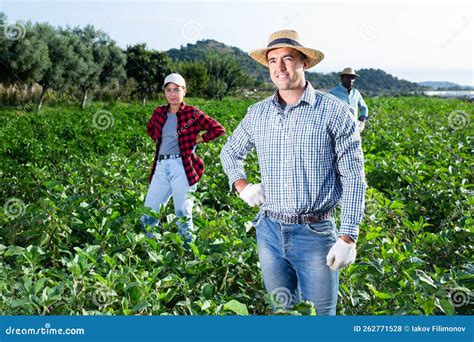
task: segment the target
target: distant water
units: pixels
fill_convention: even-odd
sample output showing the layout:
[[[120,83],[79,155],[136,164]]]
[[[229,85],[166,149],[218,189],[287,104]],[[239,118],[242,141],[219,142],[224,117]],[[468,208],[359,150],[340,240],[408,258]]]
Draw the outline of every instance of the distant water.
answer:
[[[454,98],[473,98],[474,96],[474,90],[451,91],[450,91],[435,90],[431,91],[423,91],[424,95],[431,96],[443,97]]]

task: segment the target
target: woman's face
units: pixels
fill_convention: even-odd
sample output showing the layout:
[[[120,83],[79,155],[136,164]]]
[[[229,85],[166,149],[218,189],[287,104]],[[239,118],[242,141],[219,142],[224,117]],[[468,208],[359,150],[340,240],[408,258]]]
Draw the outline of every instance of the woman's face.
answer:
[[[174,83],[171,82],[166,85],[164,90],[165,94],[167,100],[170,105],[179,105],[183,102],[185,94],[186,94],[186,89]]]

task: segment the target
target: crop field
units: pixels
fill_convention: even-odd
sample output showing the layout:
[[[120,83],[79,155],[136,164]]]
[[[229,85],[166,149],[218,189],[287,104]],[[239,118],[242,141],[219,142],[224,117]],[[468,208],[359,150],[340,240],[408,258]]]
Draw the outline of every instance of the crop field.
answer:
[[[31,105],[0,109],[0,200],[0,314],[5,315],[199,315],[272,314],[271,298],[265,293],[259,267],[255,231],[251,223],[258,209],[250,208],[231,191],[219,161],[219,153],[227,137],[197,147],[197,153],[205,162],[206,168],[195,195],[194,217],[196,241],[186,250],[178,233],[171,203],[160,215],[162,224],[155,238],[147,238],[140,229],[139,216],[150,211],[143,206],[154,148],[153,143],[144,130],[156,102],[145,105],[117,102],[112,104],[93,103],[84,110],[68,104],[47,106],[38,114]],[[473,207],[473,104],[457,100],[411,97],[367,99],[371,117],[362,135],[367,183],[366,210],[357,247],[358,255],[355,264],[341,271],[338,307],[339,315],[431,315],[474,314]],[[221,101],[190,98],[187,103],[198,106],[225,125],[228,137],[254,100],[227,98]],[[246,159],[246,170],[251,181],[259,181],[257,156],[253,153]],[[314,309],[307,303],[301,303],[289,314],[314,314]]]

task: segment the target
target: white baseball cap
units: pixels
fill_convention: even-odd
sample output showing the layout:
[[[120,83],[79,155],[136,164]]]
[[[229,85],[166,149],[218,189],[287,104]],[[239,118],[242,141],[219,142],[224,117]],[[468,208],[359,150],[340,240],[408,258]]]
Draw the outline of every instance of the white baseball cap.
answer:
[[[162,89],[164,89],[167,84],[171,82],[172,83],[174,83],[185,88],[186,87],[186,83],[184,79],[180,74],[176,73],[173,73],[166,76]]]

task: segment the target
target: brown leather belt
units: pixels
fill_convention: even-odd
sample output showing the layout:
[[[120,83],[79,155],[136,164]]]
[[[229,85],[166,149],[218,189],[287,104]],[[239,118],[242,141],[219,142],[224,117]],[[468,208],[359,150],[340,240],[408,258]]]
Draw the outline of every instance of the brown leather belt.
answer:
[[[320,222],[320,221],[328,219],[332,217],[332,213],[328,212],[321,214],[311,214],[291,215],[287,215],[279,213],[272,212],[267,210],[263,210],[263,216],[269,217],[286,224],[312,224]]]

